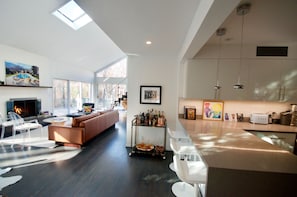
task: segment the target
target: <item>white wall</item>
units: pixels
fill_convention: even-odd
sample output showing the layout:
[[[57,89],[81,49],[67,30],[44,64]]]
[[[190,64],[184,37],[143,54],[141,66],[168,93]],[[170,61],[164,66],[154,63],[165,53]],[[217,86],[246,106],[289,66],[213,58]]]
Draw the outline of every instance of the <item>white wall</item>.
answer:
[[[0,44],[0,52],[1,50],[0,57],[0,79],[1,81],[5,81],[5,67],[4,63],[5,61],[9,61],[18,63],[22,63],[30,65],[35,65],[39,67],[40,86],[50,86],[51,84],[51,76],[52,75],[48,74],[50,70],[49,63],[49,59],[43,56],[38,55],[24,50],[15,48],[10,46]]]
[[[4,62],[7,61],[22,63],[30,65],[35,65],[39,67],[40,86],[52,86],[52,82],[53,78],[67,79],[72,80],[77,80],[89,82],[92,82],[94,75],[92,72],[81,69],[75,69],[70,65],[52,60],[46,57],[36,54],[20,49],[5,45],[0,45],[0,81],[5,81],[5,67]],[[41,111],[47,111],[52,112],[53,107],[52,98],[52,88],[37,88],[15,87],[0,87],[0,111],[4,117],[6,113],[6,102],[11,98],[23,98],[34,97],[41,100]]]
[[[127,122],[127,139],[126,144],[128,147],[131,146],[131,122],[135,115],[153,108],[159,111],[164,111],[167,122],[167,126],[175,130],[177,118],[178,101],[177,91],[178,93],[177,78],[178,74],[177,73],[178,63],[171,57],[151,57],[133,56],[129,56],[128,59],[128,99]],[[140,104],[140,85],[153,85],[162,86],[162,100],[161,105]],[[167,148],[169,147],[167,142]]]
[[[50,70],[52,78],[57,79],[64,79],[76,81],[81,81],[91,83],[93,83],[94,76],[94,72],[92,72],[86,69],[87,68],[87,64],[85,67],[86,68],[78,68],[74,66],[70,65],[66,64],[68,63],[59,62],[52,60],[50,61],[50,65],[51,69]]]

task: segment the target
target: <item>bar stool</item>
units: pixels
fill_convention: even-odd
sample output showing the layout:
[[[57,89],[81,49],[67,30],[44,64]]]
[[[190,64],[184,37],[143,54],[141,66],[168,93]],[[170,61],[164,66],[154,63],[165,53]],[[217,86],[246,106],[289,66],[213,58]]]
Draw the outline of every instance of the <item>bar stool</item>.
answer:
[[[169,134],[170,139],[173,139],[179,142],[180,144],[181,142],[183,146],[188,146],[186,145],[192,146],[191,140],[187,134],[186,136],[186,133],[182,131],[172,131],[168,126],[167,130],[168,136]],[[169,168],[173,171],[175,171],[173,162],[172,161],[169,165]],[[173,149],[172,146],[171,149]]]
[[[169,133],[170,138],[177,139],[179,141],[189,142],[191,141],[189,137],[185,132],[181,131],[172,131],[168,126],[167,131],[168,135]]]
[[[184,160],[184,159],[196,161],[202,160],[201,159],[195,147],[192,143],[184,143],[177,141],[176,140],[171,138],[170,141],[170,147],[174,153],[174,154],[178,156],[178,158]]]
[[[205,194],[205,188],[207,173],[207,168],[204,162],[200,161],[195,161],[181,160],[177,162],[180,162],[183,169],[185,169],[185,172],[187,183],[193,184],[194,186],[195,192],[195,196],[204,196]],[[203,192],[198,188],[202,188],[203,186]]]
[[[181,160],[175,156],[173,158],[177,176],[184,182],[177,182],[172,185],[172,191],[175,195],[179,197],[184,197],[182,196],[188,197],[193,196],[191,197],[203,196],[202,192],[199,189],[199,184],[206,184],[207,168],[205,165],[202,161],[193,161]]]

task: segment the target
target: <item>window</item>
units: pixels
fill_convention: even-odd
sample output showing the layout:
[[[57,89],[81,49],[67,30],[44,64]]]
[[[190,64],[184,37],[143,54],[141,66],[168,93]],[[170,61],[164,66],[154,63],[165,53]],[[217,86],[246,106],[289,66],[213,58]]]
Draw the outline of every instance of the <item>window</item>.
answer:
[[[80,82],[73,81],[69,81],[70,99],[70,107],[69,105],[70,113],[78,112],[76,111],[80,109],[81,109],[82,104],[81,101],[80,83]]]
[[[120,104],[119,101],[118,103],[120,97],[121,99],[125,94],[126,96],[127,89],[126,85],[127,81],[127,59],[122,59],[122,60],[108,67],[101,71],[96,74],[97,90],[97,105],[101,107],[102,108],[109,108],[112,106]]]
[[[75,30],[76,30],[84,26],[93,20],[76,4],[73,0],[71,0],[63,6],[52,13],[55,16],[71,27]]]
[[[92,84],[83,82],[75,81],[63,80],[55,79],[53,82],[53,87],[54,105],[54,109],[53,111],[54,115],[65,115],[69,113],[77,112],[77,111],[82,109],[82,104],[86,102],[90,102],[92,101],[91,97],[92,97],[91,85]]]
[[[99,78],[108,78],[112,77],[117,78],[126,78],[127,74],[127,60],[126,58],[114,64],[103,70],[99,72],[98,72],[96,76]]]
[[[54,108],[53,113],[56,115],[64,115],[68,113],[68,87],[68,81],[64,80],[54,80],[53,83],[53,100]]]
[[[83,83],[82,81],[81,86],[81,92],[82,96],[81,94],[82,103],[83,103],[91,102],[92,98],[91,100],[92,95],[91,92],[92,94],[91,88],[91,84],[89,83]]]

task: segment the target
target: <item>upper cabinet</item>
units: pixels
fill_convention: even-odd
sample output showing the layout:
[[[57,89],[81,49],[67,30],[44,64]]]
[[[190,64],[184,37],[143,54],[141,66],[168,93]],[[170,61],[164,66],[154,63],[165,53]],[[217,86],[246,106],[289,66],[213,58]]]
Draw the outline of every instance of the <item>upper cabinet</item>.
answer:
[[[197,59],[195,60],[189,60],[187,64],[186,71],[186,84],[185,98],[212,99],[235,100],[246,100],[248,95],[248,91],[246,88],[242,89],[234,89],[233,87],[238,81],[238,77],[240,77],[240,82],[245,85],[248,81],[247,69],[242,68],[240,69],[238,65],[240,61],[232,59],[221,60],[218,66],[217,60],[205,59]],[[219,90],[214,89],[217,84],[221,87]],[[215,96],[217,90],[217,98]],[[239,73],[239,69],[241,70]]]
[[[205,59],[207,60],[191,60],[187,62],[186,69],[185,90],[187,99],[188,98],[200,98],[209,99],[214,98],[214,90],[213,88],[216,82],[216,61],[214,60],[209,60]]]
[[[253,100],[278,101],[296,101],[297,97],[297,61],[289,60],[267,60],[250,60],[250,68],[249,91],[249,98]]]
[[[283,66],[282,73],[282,81],[281,85],[282,89],[281,101],[289,101],[293,103],[297,103],[297,61],[296,59],[294,60],[289,60],[285,61],[287,62],[285,66]]]
[[[215,86],[218,79],[221,88],[219,91],[219,99],[226,100],[248,100],[269,101],[292,102],[297,102],[297,60],[251,58],[243,60],[241,68],[239,73],[239,59],[228,58],[220,61],[219,70],[217,66],[217,61],[214,59],[200,59],[190,60],[187,62],[185,79],[185,98],[210,99],[215,99]],[[240,76],[240,82],[244,85],[244,89],[234,89],[233,86],[237,81]]]

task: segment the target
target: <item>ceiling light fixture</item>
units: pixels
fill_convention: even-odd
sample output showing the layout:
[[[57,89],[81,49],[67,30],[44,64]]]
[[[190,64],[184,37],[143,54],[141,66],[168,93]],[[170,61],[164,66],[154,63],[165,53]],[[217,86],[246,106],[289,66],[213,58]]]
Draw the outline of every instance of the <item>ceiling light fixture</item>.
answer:
[[[244,86],[240,81],[241,74],[242,62],[242,58],[243,42],[243,35],[244,21],[244,17],[250,10],[251,4],[247,3],[245,4],[243,4],[237,7],[237,15],[241,16],[242,18],[241,29],[241,33],[240,50],[240,61],[238,71],[238,79],[236,84],[234,85],[233,86],[234,89],[243,89],[244,87]]]
[[[75,30],[77,30],[92,21],[92,20],[79,6],[75,1],[71,0],[60,8],[53,12],[52,14],[68,25]]]
[[[214,86],[215,94],[215,99],[219,99],[220,95],[220,91],[221,87],[219,83],[219,69],[221,54],[221,48],[222,36],[225,35],[226,31],[226,29],[224,28],[219,28],[218,30],[217,28],[216,34],[219,38],[219,49],[217,61],[216,76],[216,85]]]
[[[146,41],[147,46],[148,45],[151,45],[153,43],[150,41]]]

